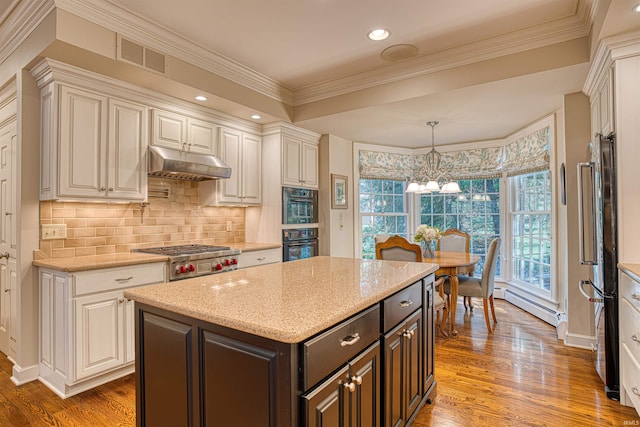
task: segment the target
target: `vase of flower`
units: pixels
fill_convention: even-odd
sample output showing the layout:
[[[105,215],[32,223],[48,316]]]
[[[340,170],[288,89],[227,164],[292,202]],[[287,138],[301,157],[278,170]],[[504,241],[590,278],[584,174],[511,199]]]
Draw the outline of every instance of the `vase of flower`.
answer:
[[[423,255],[424,258],[434,258],[434,252],[433,243],[440,237],[442,233],[438,228],[423,224],[421,224],[417,229],[416,233],[414,237],[414,241],[421,243]]]
[[[423,258],[432,258],[434,257],[433,240],[429,240],[427,241],[423,240],[421,243],[422,246]]]

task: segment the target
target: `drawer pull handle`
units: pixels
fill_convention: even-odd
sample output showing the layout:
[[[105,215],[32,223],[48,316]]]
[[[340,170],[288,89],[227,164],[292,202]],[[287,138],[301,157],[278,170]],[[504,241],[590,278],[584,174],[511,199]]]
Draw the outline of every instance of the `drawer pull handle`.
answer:
[[[639,342],[640,344],[640,338],[637,338],[639,337],[635,334],[633,335],[632,335],[631,339],[636,342]]]
[[[350,392],[354,392],[356,388],[356,385],[352,382],[347,382],[349,383],[344,383],[343,386]]]
[[[349,346],[353,345],[358,342],[361,338],[358,333],[354,333],[354,334],[347,337],[346,337],[340,341],[341,348],[342,347]]]
[[[401,301],[400,304],[401,307],[408,307],[412,305],[413,303],[413,301],[411,300],[404,300],[406,301]]]
[[[258,256],[257,261],[263,261],[267,258],[263,256],[264,257],[259,257]]]
[[[634,293],[631,295],[632,299],[639,300],[640,300],[640,295],[639,295],[635,293]]]
[[[130,280],[133,279],[133,276],[128,276],[130,277],[122,278],[115,279],[116,282],[125,282]]]
[[[633,386],[635,387],[632,387],[632,391],[635,395],[640,396],[640,391],[639,391],[637,386]]]

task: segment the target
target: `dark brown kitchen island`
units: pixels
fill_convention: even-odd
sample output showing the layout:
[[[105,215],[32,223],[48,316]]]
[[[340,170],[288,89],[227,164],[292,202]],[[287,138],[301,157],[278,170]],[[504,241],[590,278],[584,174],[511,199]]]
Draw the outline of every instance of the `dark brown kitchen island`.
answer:
[[[136,301],[136,347],[137,421],[139,426],[186,425],[231,426],[263,426],[404,425],[410,422],[419,407],[436,393],[433,371],[433,273],[437,268],[436,264],[326,257],[315,257],[299,261],[261,266],[215,275],[132,289],[124,295]]]

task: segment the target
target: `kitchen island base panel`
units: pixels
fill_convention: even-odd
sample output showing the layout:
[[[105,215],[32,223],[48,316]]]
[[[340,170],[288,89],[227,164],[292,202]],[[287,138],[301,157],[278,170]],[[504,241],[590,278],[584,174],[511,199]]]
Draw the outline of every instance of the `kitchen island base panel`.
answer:
[[[136,360],[137,425],[141,426],[212,425],[237,426],[297,426],[293,419],[290,391],[292,374],[288,371],[295,346],[281,343],[204,322],[141,304],[136,304],[136,343],[139,356]]]

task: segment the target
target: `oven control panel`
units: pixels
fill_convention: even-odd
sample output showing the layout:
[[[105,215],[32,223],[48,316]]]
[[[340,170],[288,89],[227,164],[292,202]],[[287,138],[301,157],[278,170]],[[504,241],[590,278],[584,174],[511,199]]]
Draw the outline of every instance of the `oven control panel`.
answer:
[[[226,257],[221,257],[182,261],[175,261],[170,264],[170,280],[175,280],[184,279],[230,271],[238,269],[238,256],[228,256]]]

